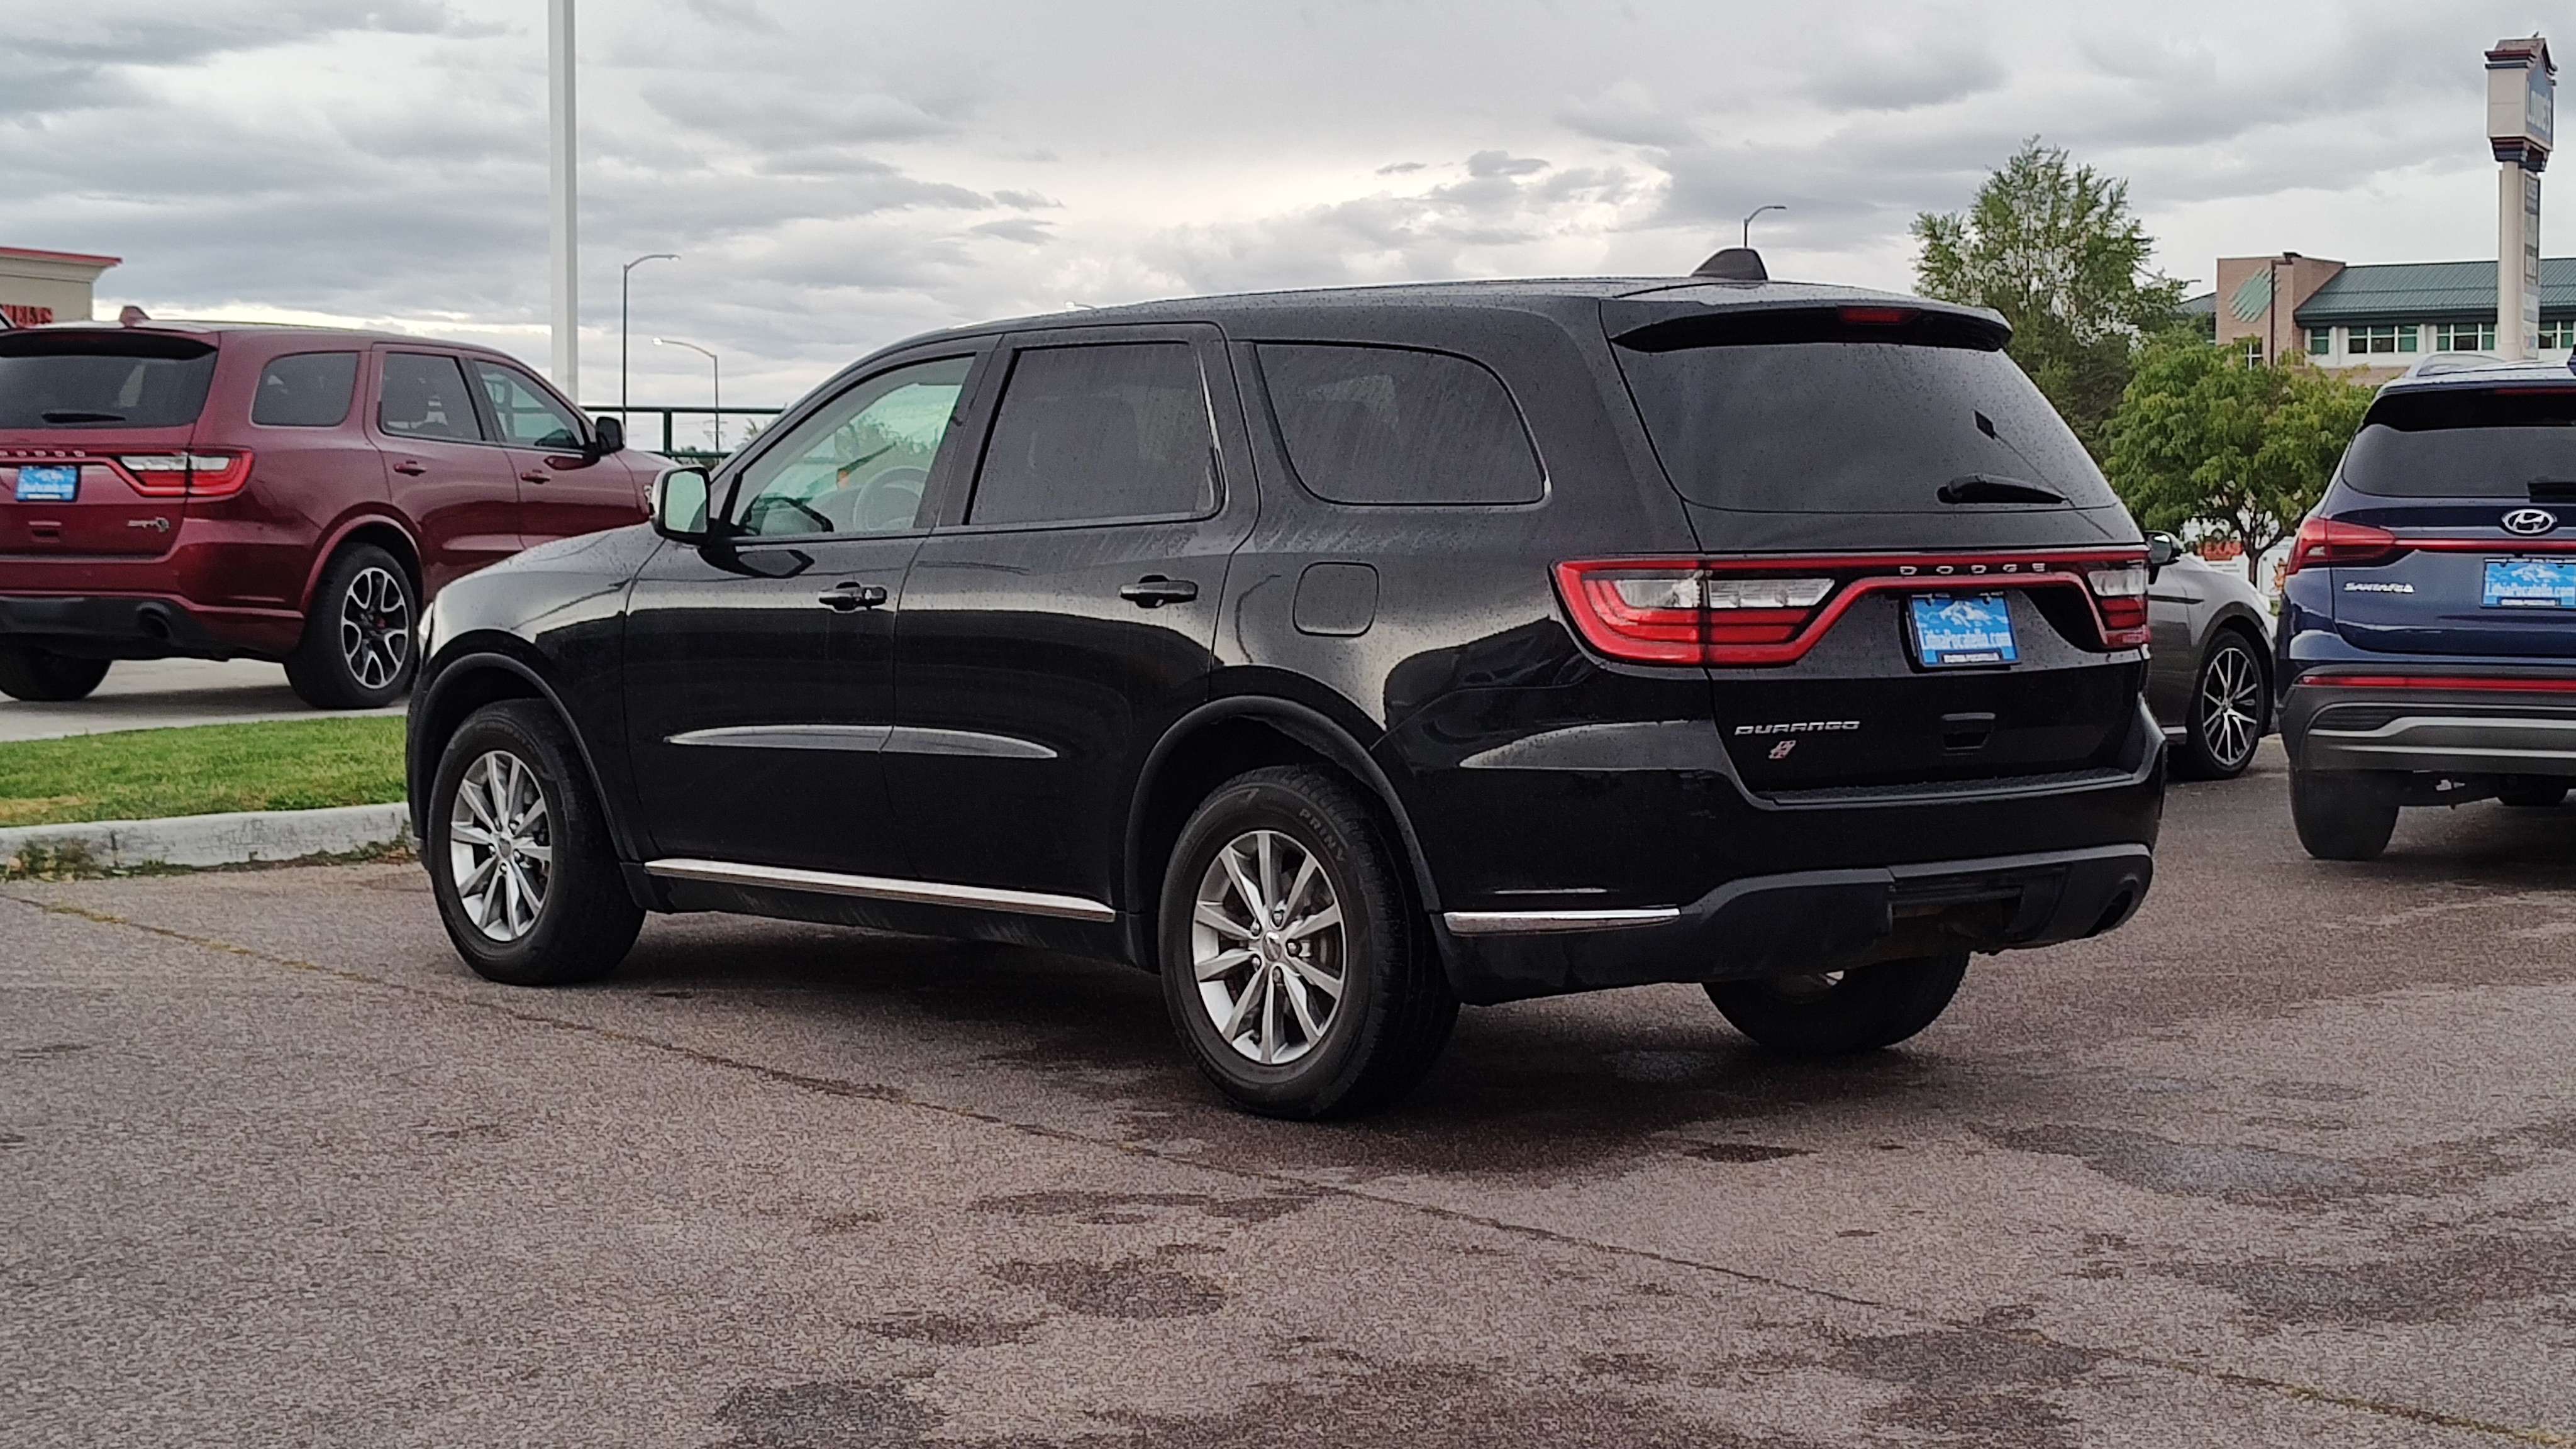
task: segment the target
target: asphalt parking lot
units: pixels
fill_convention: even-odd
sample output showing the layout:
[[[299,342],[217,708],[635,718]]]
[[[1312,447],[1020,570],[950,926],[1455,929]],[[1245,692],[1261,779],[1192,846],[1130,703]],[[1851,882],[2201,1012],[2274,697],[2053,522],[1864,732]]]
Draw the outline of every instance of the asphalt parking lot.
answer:
[[[1696,990],[1673,987],[1469,1012],[1441,1069],[1399,1112],[1348,1126],[1267,1124],[1218,1107],[1174,1048],[1149,977],[1062,958],[726,918],[657,919],[623,975],[597,988],[534,994],[480,983],[450,953],[416,867],[315,867],[0,889],[0,1440],[10,1444],[1217,1445],[2576,1444],[2576,810],[2410,812],[2383,862],[2322,866],[2296,850],[2275,745],[2255,778],[2173,792],[2155,894],[2135,926],[2099,942],[1980,962],[1950,1015],[1906,1048],[1831,1067],[1780,1063],[1734,1038]]]

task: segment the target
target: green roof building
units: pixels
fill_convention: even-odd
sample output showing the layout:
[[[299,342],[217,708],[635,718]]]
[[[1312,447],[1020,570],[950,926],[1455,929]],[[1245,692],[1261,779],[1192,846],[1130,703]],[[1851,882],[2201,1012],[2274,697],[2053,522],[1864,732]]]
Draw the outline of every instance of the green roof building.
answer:
[[[2214,316],[2217,341],[2238,347],[2251,358],[2274,359],[2295,351],[2326,367],[2362,369],[2373,376],[2393,376],[2433,352],[2495,353],[2498,267],[2494,260],[2352,265],[2285,252],[2275,257],[2219,258],[2217,290],[2186,301],[2185,313]],[[2576,344],[2576,258],[2541,260],[2540,356],[2565,359]]]

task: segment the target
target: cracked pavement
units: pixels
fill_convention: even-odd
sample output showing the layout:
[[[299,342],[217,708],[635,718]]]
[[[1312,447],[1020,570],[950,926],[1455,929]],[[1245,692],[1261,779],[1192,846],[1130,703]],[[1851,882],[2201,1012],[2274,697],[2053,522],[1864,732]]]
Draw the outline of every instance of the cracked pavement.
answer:
[[[2320,865],[2295,846],[2276,745],[2248,780],[2173,791],[2155,893],[2134,925],[2101,941],[1978,961],[1950,1014],[1906,1047],[1835,1065],[1780,1062],[1733,1036],[1695,988],[1668,986],[1467,1012],[1441,1068],[1396,1112],[1321,1128],[1248,1119],[1219,1106],[1179,1053],[1148,976],[1038,953],[721,917],[656,918],[623,972],[596,987],[535,993],[479,982],[446,947],[417,867],[295,868],[0,888],[0,1430],[0,1444],[1084,1445],[2576,1444],[2576,889],[2576,809],[2409,811],[2382,862]]]

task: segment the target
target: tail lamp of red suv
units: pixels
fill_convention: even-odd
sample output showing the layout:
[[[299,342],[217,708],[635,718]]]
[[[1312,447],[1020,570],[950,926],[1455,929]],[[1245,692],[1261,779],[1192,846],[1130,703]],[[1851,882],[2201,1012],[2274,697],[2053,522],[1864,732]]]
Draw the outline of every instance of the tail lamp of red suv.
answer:
[[[2148,643],[2147,568],[2142,550],[2116,552],[1738,560],[1705,559],[1572,561],[1557,565],[1557,583],[1579,632],[1598,653],[1626,662],[1734,667],[1786,664],[1803,657],[1852,603],[1872,592],[1973,588],[2063,589],[2079,592],[2087,603],[2101,648],[2138,648]]]
[[[150,497],[213,499],[237,494],[249,479],[253,455],[246,451],[174,453],[132,453],[115,455],[112,461],[137,493]]]

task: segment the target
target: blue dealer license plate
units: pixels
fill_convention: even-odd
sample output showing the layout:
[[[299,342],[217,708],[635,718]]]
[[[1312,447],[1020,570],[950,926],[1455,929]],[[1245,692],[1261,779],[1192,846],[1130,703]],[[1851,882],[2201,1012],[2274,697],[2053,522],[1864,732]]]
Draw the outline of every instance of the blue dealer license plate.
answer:
[[[2485,561],[2481,605],[2491,608],[2560,609],[2576,608],[2576,562],[2524,559]]]
[[[2009,665],[2017,661],[2017,650],[2007,598],[2002,594],[1975,595],[1914,595],[1908,602],[1917,655],[1925,667]]]
[[[79,483],[78,466],[22,466],[17,471],[14,498],[17,502],[37,502],[66,503],[76,501]]]

